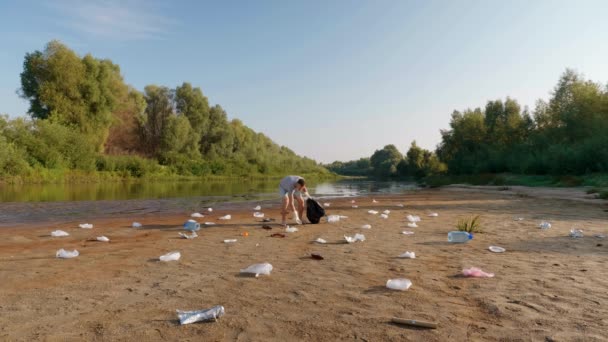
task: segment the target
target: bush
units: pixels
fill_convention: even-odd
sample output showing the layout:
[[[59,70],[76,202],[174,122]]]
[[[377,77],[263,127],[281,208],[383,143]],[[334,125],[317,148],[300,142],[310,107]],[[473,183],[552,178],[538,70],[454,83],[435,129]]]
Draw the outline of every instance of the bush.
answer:
[[[464,231],[470,233],[482,233],[483,231],[480,225],[480,216],[478,215],[476,216],[471,218],[459,220],[455,228],[459,231]]]

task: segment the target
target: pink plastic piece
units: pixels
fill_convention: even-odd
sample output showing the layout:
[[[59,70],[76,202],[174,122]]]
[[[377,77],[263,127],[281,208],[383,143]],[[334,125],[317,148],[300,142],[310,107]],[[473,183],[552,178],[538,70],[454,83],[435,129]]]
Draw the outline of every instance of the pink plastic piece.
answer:
[[[470,267],[472,268],[465,269],[464,268],[462,272],[465,277],[466,277],[489,278],[494,277],[494,273],[487,273],[480,269],[475,267]]]

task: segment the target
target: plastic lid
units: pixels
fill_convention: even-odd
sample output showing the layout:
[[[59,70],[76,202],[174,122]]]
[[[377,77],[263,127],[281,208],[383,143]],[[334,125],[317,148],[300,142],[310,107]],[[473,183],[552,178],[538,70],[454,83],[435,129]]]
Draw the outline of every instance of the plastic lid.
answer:
[[[468,232],[468,236],[469,240],[473,239],[473,234],[469,233]]]

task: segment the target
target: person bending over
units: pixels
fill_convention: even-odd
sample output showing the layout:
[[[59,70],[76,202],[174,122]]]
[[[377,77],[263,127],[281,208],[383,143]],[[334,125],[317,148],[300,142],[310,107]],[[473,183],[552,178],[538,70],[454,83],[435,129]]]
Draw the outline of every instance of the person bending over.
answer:
[[[303,195],[308,196],[305,180],[299,176],[287,176],[280,181],[279,188],[282,199],[281,213],[282,217],[282,224],[285,225],[287,224],[286,218],[289,211],[293,212],[294,217],[297,224],[302,224],[302,219],[304,212],[304,202]],[[298,206],[297,212],[295,206],[295,202],[297,202]]]

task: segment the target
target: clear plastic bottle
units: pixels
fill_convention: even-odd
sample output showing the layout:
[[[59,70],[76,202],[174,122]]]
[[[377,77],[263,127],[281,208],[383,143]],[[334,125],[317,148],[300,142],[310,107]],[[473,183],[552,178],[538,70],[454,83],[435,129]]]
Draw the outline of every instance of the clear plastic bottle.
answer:
[[[448,242],[453,243],[465,243],[472,239],[473,239],[473,235],[467,232],[461,231],[452,231],[448,233]]]

